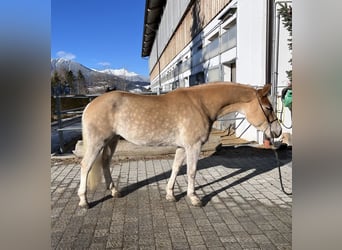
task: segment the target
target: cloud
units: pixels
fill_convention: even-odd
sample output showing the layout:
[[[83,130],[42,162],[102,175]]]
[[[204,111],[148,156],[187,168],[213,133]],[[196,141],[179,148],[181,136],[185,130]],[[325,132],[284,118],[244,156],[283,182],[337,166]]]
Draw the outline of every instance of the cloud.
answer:
[[[96,64],[100,65],[104,67],[107,67],[111,65],[111,63],[107,62],[100,62]]]
[[[73,54],[68,52],[62,51],[58,51],[56,54],[58,58],[64,58],[62,59],[72,60],[76,58],[77,57]]]

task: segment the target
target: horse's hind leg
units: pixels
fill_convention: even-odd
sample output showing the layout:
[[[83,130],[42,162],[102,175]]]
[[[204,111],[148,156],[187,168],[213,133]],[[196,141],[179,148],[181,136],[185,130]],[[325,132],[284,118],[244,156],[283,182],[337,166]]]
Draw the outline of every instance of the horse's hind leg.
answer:
[[[119,195],[119,193],[117,189],[116,189],[111,176],[110,169],[110,162],[113,155],[115,151],[118,141],[119,137],[118,136],[114,136],[107,144],[104,148],[102,156],[102,160],[103,164],[102,166],[103,168],[103,172],[106,185],[107,189],[111,190],[112,196],[114,197],[118,197]]]
[[[176,178],[182,164],[185,158],[185,152],[184,148],[177,148],[175,155],[174,161],[173,162],[171,175],[169,180],[167,184],[166,191],[166,199],[170,201],[175,201],[174,193],[173,191]]]

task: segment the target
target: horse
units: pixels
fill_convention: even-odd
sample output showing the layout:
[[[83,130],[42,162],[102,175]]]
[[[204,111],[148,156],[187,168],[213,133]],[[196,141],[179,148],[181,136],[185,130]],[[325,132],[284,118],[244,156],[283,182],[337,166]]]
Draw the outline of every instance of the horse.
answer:
[[[81,165],[80,185],[78,191],[78,195],[80,199],[79,206],[85,208],[89,207],[86,195],[88,186],[92,190],[102,178],[101,169],[102,167],[106,188],[110,190],[113,197],[119,197],[119,192],[113,182],[110,171],[110,163],[120,136],[126,140],[138,145],[154,146],[173,145],[176,149],[171,175],[166,186],[166,199],[170,201],[176,201],[173,190],[176,178],[182,163],[186,159],[188,183],[187,194],[193,206],[201,206],[201,201],[195,192],[195,180],[197,163],[202,145],[207,141],[213,122],[223,115],[233,112],[243,113],[246,117],[247,121],[270,138],[275,138],[281,136],[282,128],[267,97],[272,84],[266,84],[261,88],[257,89],[249,85],[226,82],[214,82],[185,88],[180,88],[162,95],[151,96],[119,91],[105,93],[95,99],[86,106],[82,116],[82,136],[85,150]]]

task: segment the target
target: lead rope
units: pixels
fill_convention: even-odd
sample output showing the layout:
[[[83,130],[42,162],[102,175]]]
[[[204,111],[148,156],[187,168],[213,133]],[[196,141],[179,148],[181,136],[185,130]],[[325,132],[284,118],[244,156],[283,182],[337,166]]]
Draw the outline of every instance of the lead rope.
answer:
[[[292,192],[287,192],[285,189],[283,184],[281,170],[280,163],[278,155],[277,149],[273,149],[273,151],[274,151],[277,164],[278,169],[279,177],[281,188],[283,192],[284,193],[289,196],[290,195],[292,195]]]
[[[287,192],[285,189],[283,184],[281,171],[280,167],[280,163],[277,150],[275,147],[273,150],[274,151],[277,164],[279,174],[279,178],[282,191],[287,195],[292,195],[292,192]],[[271,127],[272,123],[278,120],[279,122],[278,118],[275,119],[271,121],[270,120],[265,112],[261,103],[258,97],[258,100],[260,107],[264,114],[267,120],[269,127],[270,133],[271,131]],[[273,144],[274,146],[274,138],[270,138],[272,146]]]
[[[279,177],[281,188],[283,192],[284,193],[289,196],[290,195],[292,195],[292,192],[287,192],[285,189],[283,184],[281,171],[279,158],[278,155],[277,149],[276,148],[272,150],[274,151],[277,164],[278,169]],[[291,125],[289,127],[285,125],[282,119],[280,119],[281,125],[282,123],[284,127],[288,129],[292,128],[292,122]],[[282,118],[284,109],[284,105],[282,101],[282,106],[280,118]],[[274,139],[272,137],[272,144],[274,145],[273,143]],[[271,124],[269,125],[271,126]],[[269,128],[271,129],[271,127]]]
[[[281,188],[283,192],[284,193],[289,196],[290,195],[292,195],[292,192],[287,192],[285,189],[283,184],[281,171],[280,162],[277,150],[277,148],[273,147],[272,146],[273,153],[274,151],[277,166],[279,175],[279,177]],[[271,142],[271,145],[274,145],[274,138],[270,138]],[[269,128],[271,132],[271,123],[269,123]]]

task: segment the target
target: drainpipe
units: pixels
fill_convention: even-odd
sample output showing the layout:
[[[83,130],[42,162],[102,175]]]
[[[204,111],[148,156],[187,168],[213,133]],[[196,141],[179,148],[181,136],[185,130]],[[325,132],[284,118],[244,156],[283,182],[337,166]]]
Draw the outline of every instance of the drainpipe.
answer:
[[[272,83],[272,87],[271,94],[272,98],[276,93],[274,87],[275,87],[272,81],[272,74],[273,48],[273,20],[274,0],[267,0],[266,7],[267,5],[266,14],[266,56],[265,79],[265,83]]]
[[[277,113],[277,99],[278,77],[278,69],[279,47],[279,40],[280,20],[280,16],[277,12],[277,4],[287,2],[289,3],[293,1],[283,0],[278,1],[276,0],[267,0],[266,5],[267,5],[266,22],[266,66],[265,77],[266,83],[272,83],[271,96],[271,101],[272,105]]]
[[[277,99],[273,97],[276,96],[276,89],[275,85],[272,81],[272,75],[273,47],[273,12],[274,0],[267,0],[266,3],[266,52],[265,79],[265,83],[271,83],[272,85],[271,92],[272,106],[276,108],[274,101],[275,100]],[[264,133],[263,135],[263,139],[264,147],[266,148],[270,148],[270,138],[267,138]]]

